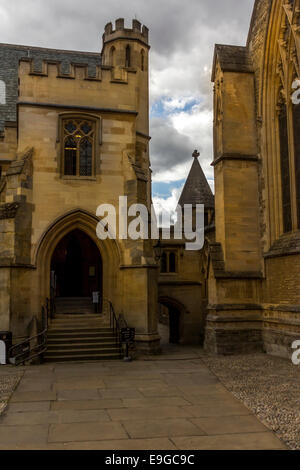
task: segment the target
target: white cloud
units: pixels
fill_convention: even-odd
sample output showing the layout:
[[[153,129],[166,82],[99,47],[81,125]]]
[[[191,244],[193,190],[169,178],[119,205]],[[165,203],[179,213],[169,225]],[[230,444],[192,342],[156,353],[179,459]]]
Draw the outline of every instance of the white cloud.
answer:
[[[183,187],[183,186],[179,188],[172,188],[171,192],[171,196],[167,197],[168,198],[163,198],[155,196],[153,198],[153,206],[154,206],[158,221],[159,223],[159,215],[163,213],[166,214],[170,214],[170,216],[174,215]],[[168,224],[163,224],[163,226],[168,226]]]

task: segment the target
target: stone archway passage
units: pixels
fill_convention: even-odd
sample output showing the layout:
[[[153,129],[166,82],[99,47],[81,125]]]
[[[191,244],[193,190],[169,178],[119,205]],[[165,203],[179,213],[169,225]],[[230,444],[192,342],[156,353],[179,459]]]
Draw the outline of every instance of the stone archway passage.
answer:
[[[51,279],[55,278],[54,289],[54,297],[91,297],[94,292],[99,292],[102,298],[103,273],[102,275],[102,259],[98,248],[88,235],[79,229],[76,229],[67,234],[58,244],[53,254],[51,262]]]
[[[161,339],[161,343],[164,344],[168,343],[171,344],[179,344],[181,337],[180,312],[176,306],[166,303],[160,303],[159,314],[159,328]]]

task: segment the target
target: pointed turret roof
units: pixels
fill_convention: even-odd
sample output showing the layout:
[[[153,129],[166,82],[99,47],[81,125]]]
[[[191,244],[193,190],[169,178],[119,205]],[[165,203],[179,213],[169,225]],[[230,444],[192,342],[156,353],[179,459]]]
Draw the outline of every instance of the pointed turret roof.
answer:
[[[179,205],[182,206],[185,204],[204,204],[206,208],[214,208],[214,196],[202,169],[198,159],[200,155],[198,151],[193,152],[194,161],[182,192],[181,196],[179,200]]]

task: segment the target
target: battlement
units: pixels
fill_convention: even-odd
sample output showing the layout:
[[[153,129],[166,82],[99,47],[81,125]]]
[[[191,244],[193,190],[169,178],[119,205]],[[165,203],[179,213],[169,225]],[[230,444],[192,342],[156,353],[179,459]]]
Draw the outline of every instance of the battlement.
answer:
[[[109,42],[119,39],[133,40],[137,40],[142,42],[148,46],[149,34],[149,30],[146,26],[141,24],[138,20],[134,19],[132,21],[132,29],[125,28],[124,24],[124,18],[120,18],[115,21],[115,28],[113,31],[113,26],[110,21],[105,27],[105,31],[103,35],[103,45]]]
[[[57,61],[41,58],[23,58],[20,60],[20,64],[28,62],[30,64],[29,75],[35,75],[45,77],[49,76],[49,70],[53,69],[55,74],[59,78],[81,78],[81,79],[101,81],[102,73],[101,63],[92,63],[86,62],[78,63],[80,62],[62,61]]]

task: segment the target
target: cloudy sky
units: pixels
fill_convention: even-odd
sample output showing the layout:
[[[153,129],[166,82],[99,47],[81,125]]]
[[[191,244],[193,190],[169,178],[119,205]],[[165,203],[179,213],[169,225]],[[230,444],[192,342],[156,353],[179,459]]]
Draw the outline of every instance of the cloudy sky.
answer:
[[[175,206],[185,179],[189,171],[192,161],[191,154],[196,147],[201,151],[201,164],[213,188],[212,151],[212,85],[210,81],[214,43],[245,45],[247,36],[254,0],[72,0],[0,0],[0,42],[87,51],[100,51],[102,33],[106,23],[123,16],[128,27],[133,17],[150,27],[151,56],[150,97],[151,136],[151,157],[153,172],[153,193],[156,206],[162,204],[167,207]]]

